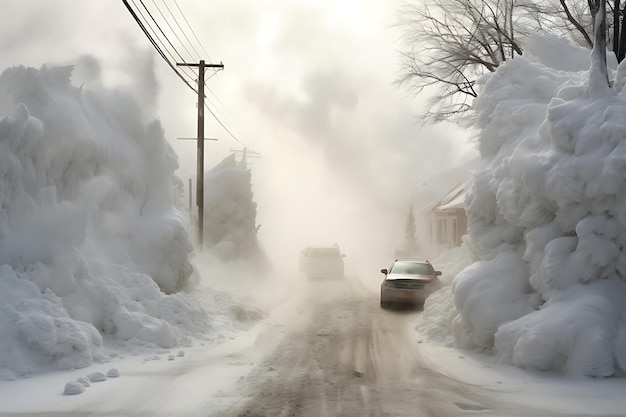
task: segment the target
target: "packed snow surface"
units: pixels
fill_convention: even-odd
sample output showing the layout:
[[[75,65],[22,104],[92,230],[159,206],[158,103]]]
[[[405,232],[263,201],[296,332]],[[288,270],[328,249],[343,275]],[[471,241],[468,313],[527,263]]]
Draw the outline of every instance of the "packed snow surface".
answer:
[[[626,62],[608,72],[613,84],[608,84],[598,64],[599,54],[575,48],[560,38],[535,38],[528,44],[525,56],[509,61],[486,79],[475,105],[478,116],[479,138],[482,166],[476,173],[466,199],[469,228],[469,246],[477,260],[460,272],[452,283],[453,302],[460,315],[449,321],[458,345],[492,351],[498,359],[521,367],[557,371],[569,374],[596,376],[623,375],[626,367],[626,177]]]

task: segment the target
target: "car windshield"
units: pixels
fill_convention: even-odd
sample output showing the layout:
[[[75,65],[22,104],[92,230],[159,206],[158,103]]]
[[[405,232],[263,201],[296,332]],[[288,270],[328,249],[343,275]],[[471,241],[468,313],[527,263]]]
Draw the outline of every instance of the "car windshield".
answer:
[[[434,271],[431,265],[427,263],[405,261],[395,262],[390,272],[391,274],[408,275],[433,275]]]
[[[331,247],[327,248],[312,248],[309,255],[311,257],[340,257],[340,253],[338,248],[334,247]]]

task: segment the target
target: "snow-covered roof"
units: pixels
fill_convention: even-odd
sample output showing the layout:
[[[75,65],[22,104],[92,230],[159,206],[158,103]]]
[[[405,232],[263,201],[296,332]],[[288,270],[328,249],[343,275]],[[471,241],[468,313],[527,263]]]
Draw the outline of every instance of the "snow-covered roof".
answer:
[[[419,206],[418,212],[423,213],[427,213],[437,209],[442,205],[446,204],[456,197],[455,189],[467,184],[469,188],[469,179],[474,171],[479,167],[480,161],[479,157],[468,161],[456,168],[439,173],[430,178],[425,181],[427,185],[424,189],[418,187],[414,189],[421,192],[415,194],[416,199],[422,203],[427,202],[427,203]]]
[[[465,192],[468,182],[458,185],[453,189],[441,200],[439,204],[436,208],[436,211],[444,211],[458,209],[464,209]]]
[[[457,209],[464,209],[465,205],[464,203],[465,199],[465,194],[464,190],[452,200],[446,204],[441,205],[435,210],[440,211],[445,211]]]

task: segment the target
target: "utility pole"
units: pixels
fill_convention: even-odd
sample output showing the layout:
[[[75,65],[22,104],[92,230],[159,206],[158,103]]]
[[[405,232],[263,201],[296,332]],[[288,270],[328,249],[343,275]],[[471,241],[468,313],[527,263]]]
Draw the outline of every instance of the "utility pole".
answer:
[[[198,102],[197,106],[198,110],[197,133],[197,179],[196,202],[198,210],[198,240],[199,248],[202,249],[203,243],[203,218],[204,196],[204,116],[204,102],[205,68],[213,68],[224,69],[223,63],[217,64],[206,64],[203,59],[198,63],[177,63],[176,66],[197,67],[199,71],[198,84]]]

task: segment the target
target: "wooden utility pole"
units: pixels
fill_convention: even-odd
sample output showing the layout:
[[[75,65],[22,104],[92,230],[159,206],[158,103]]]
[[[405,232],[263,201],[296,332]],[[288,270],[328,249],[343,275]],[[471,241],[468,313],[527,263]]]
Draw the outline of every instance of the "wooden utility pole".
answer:
[[[198,210],[198,240],[199,248],[202,249],[203,243],[203,218],[204,196],[204,116],[204,102],[205,68],[213,68],[224,69],[224,64],[206,64],[204,60],[200,60],[198,64],[192,63],[177,63],[177,66],[198,67],[199,72],[198,83],[198,102],[197,106],[198,110],[197,133],[197,178],[196,203]]]

